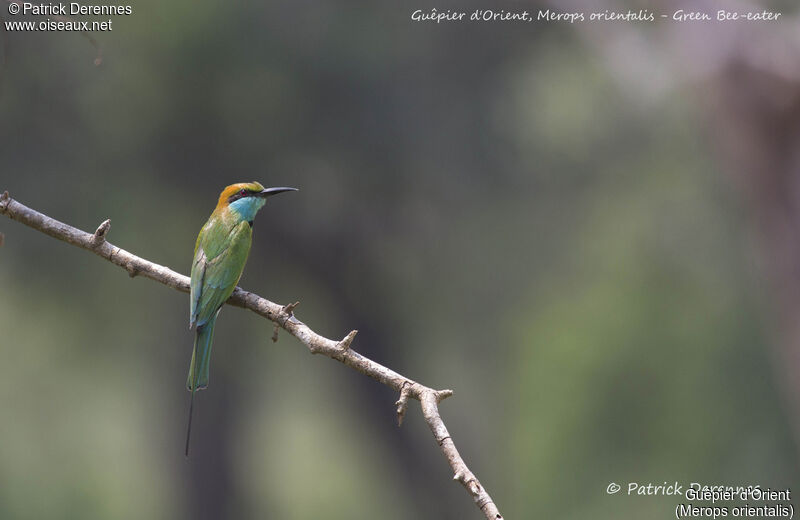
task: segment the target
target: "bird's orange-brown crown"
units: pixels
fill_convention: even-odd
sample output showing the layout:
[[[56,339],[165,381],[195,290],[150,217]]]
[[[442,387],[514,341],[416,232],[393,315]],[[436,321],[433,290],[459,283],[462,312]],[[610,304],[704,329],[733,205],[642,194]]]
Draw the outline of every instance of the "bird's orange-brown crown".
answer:
[[[230,197],[236,194],[242,190],[255,193],[264,190],[264,187],[258,182],[254,181],[250,183],[238,183],[227,186],[221,193],[218,201],[217,208],[220,208],[228,205]]]

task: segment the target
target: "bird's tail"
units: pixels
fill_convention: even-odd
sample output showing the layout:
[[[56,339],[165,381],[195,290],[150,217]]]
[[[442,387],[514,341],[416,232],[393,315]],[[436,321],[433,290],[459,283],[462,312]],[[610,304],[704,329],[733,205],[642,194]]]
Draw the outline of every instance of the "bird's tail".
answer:
[[[209,365],[215,320],[212,320],[197,328],[193,352],[188,376],[186,386],[191,393],[189,413],[186,439],[185,454],[188,458],[194,397],[197,390],[205,389],[208,385],[209,373]]]

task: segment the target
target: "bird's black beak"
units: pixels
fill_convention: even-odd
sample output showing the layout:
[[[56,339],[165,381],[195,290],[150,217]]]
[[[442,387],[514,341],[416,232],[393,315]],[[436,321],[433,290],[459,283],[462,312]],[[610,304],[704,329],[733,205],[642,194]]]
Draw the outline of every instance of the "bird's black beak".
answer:
[[[289,191],[298,191],[298,188],[288,187],[271,187],[273,188],[268,188],[258,192],[258,196],[265,198],[277,194]]]

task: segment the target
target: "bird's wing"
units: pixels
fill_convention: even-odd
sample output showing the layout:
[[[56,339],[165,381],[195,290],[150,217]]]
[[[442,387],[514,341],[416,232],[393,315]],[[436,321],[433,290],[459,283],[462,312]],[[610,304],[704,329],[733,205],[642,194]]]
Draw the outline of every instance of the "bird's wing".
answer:
[[[192,274],[192,303],[194,323],[201,326],[211,319],[232,293],[241,276],[249,252],[252,232],[248,222],[241,222],[230,231],[229,237],[224,242],[227,247],[217,248],[205,244],[206,240],[202,240],[197,249]],[[209,251],[219,252],[212,257]]]
[[[198,304],[202,292],[202,288],[207,262],[207,258],[199,237],[195,249],[195,254],[191,270],[190,295],[190,320],[189,327],[190,329],[197,323]]]
[[[198,323],[198,317],[201,312],[200,303],[208,262],[221,254],[230,243],[230,236],[235,227],[235,223],[215,212],[204,225],[197,237],[194,257],[191,270],[190,297],[190,320],[189,329]]]

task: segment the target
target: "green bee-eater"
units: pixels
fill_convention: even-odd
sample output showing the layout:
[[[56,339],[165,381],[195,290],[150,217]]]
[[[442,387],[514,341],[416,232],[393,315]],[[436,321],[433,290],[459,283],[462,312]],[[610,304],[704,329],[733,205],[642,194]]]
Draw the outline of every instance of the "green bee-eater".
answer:
[[[186,387],[191,393],[185,452],[188,457],[193,404],[195,392],[208,386],[209,362],[215,321],[222,306],[231,295],[241,276],[251,248],[253,222],[256,214],[264,205],[268,196],[288,191],[296,191],[296,188],[278,187],[265,189],[259,182],[233,184],[226,187],[220,195],[217,206],[198,235],[191,272],[189,328],[196,327],[196,335]]]

